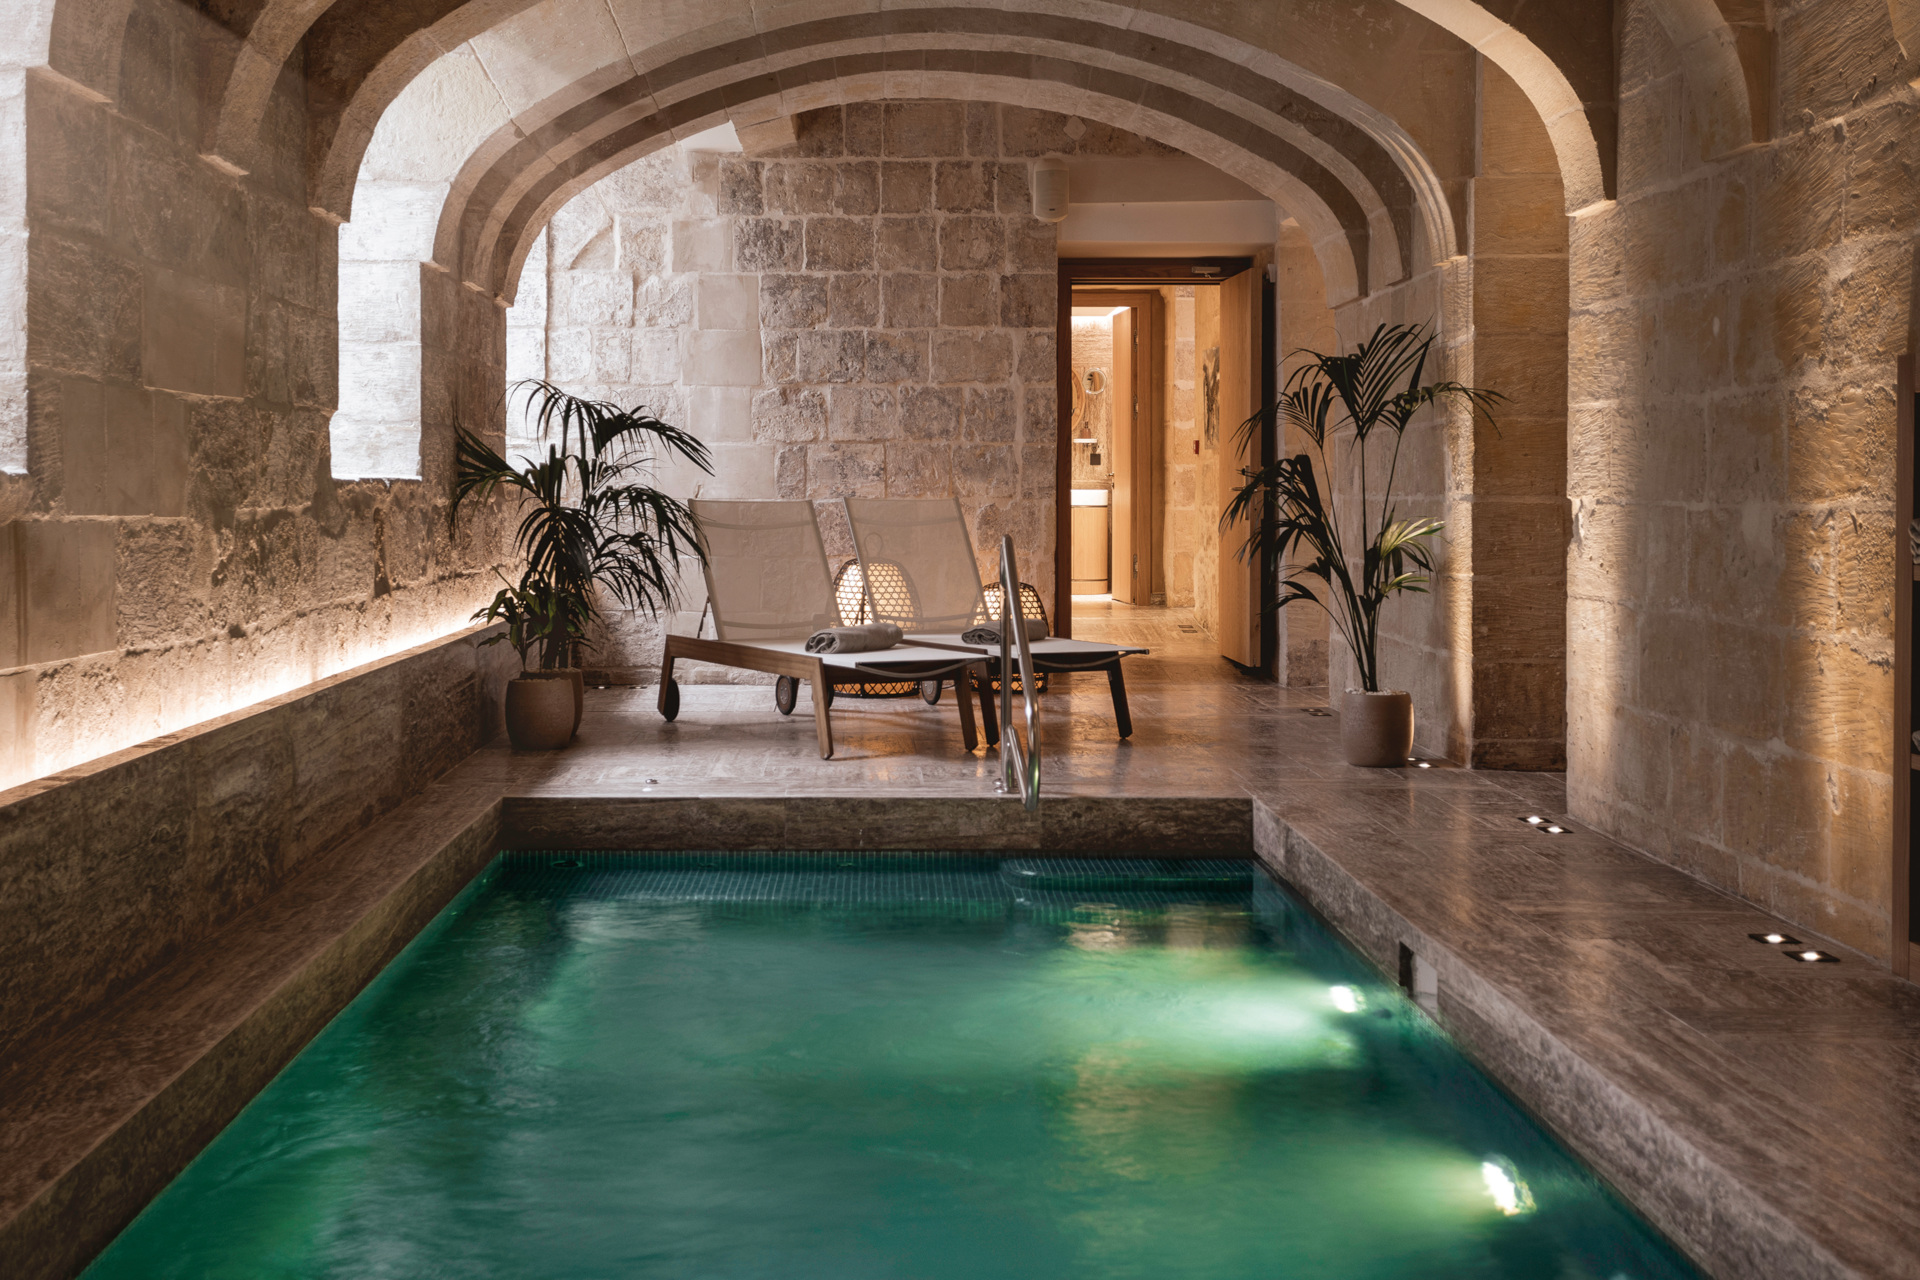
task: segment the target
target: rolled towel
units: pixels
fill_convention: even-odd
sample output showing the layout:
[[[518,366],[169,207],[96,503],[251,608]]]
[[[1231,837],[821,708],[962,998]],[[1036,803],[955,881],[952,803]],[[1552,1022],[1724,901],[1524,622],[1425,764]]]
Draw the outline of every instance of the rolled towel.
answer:
[[[972,626],[961,634],[962,643],[970,645],[999,645],[1001,641],[1001,625],[998,621]],[[1047,638],[1048,632],[1045,624],[1038,619],[1023,619],[1029,643]]]
[[[805,648],[812,653],[856,653],[884,650],[899,644],[902,637],[901,628],[891,624],[867,624],[863,625],[826,628],[815,633],[806,640]]]

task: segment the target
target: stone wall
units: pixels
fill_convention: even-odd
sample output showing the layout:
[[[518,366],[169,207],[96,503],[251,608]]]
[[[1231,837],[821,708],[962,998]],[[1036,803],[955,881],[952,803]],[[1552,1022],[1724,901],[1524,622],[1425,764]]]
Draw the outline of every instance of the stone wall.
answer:
[[[1328,308],[1321,269],[1304,230],[1291,221],[1282,225],[1276,251],[1276,307],[1279,329],[1279,387],[1284,395],[1289,377],[1308,361],[1303,352],[1333,353],[1341,348],[1333,314]],[[1318,687],[1328,685],[1331,626],[1325,609],[1302,601],[1281,611],[1279,622],[1279,680],[1289,687]],[[1305,431],[1290,425],[1283,428],[1282,452],[1287,456],[1315,455]],[[1307,557],[1295,556],[1295,563],[1304,562]]]
[[[853,553],[835,498],[958,496],[983,558],[1011,531],[1020,549],[1022,572],[1051,601],[1054,551],[1056,282],[1053,227],[1031,217],[1027,157],[1044,152],[1065,118],[1012,107],[954,102],[892,102],[829,108],[797,116],[794,144],[744,155],[662,150],[602,180],[556,214],[545,242],[545,299],[527,291],[508,315],[515,373],[539,368],[556,382],[625,404],[640,402],[692,430],[716,450],[714,476],[677,466],[664,476],[671,492],[747,498],[806,497],[817,502],[830,559],[837,565]],[[658,624],[612,610],[590,663],[620,679],[638,679],[657,665]],[[699,590],[690,583],[676,626],[698,626]],[[1114,149],[1149,150],[1151,145],[1115,131]]]
[[[59,75],[31,73],[23,81],[27,130],[27,475],[0,475],[0,787],[45,774],[455,630],[489,593],[485,568],[501,559],[491,518],[449,527],[445,470],[423,482],[336,484],[329,474],[328,426],[336,389],[336,225],[310,212],[304,160],[304,88],[299,75],[284,76],[272,95],[256,163],[240,176],[202,160],[203,114],[218,59],[195,52],[228,47],[235,37],[188,6],[144,0],[133,5],[117,94],[107,101]],[[489,361],[498,320],[465,303],[468,331],[447,337],[469,365]],[[488,408],[483,375],[462,387],[469,418],[484,428],[498,419]]]
[[[1728,890],[1880,956],[1888,953],[1891,785],[1907,785],[1892,748],[1894,548],[1895,361],[1910,343],[1915,171],[1920,155],[1910,68],[1889,28],[1886,6],[1822,0],[1773,7],[1777,133],[1760,145],[1716,155],[1709,139],[1714,102],[1697,95],[1651,5],[1622,4],[1620,200],[1577,217],[1572,230],[1568,781],[1574,814]]]
[[[315,855],[399,806],[499,732],[502,691],[518,660],[504,645],[480,647],[478,630],[382,660],[234,714],[0,793],[0,1062],[17,1059],[21,1044],[68,1026],[281,887]]]

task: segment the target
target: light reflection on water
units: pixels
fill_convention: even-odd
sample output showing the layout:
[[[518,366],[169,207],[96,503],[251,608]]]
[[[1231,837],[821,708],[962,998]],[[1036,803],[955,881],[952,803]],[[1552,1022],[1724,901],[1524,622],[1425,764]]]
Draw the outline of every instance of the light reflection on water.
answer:
[[[1694,1274],[1473,1071],[1426,1023],[1269,882],[1249,894],[1100,892],[996,899],[991,861],[952,902],[891,888],[862,897],[868,871],[832,869],[836,891],[812,900],[675,900],[598,871],[508,870],[407,952],[264,1093],[93,1267],[91,1277],[798,1277],[1285,1277],[1289,1280],[1489,1277],[1501,1280],[1665,1280]]]

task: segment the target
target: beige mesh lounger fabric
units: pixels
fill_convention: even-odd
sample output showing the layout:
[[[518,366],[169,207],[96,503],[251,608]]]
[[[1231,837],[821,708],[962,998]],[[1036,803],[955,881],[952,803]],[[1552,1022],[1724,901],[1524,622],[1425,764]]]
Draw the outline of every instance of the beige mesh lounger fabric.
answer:
[[[910,641],[934,647],[980,650],[964,643],[960,634],[976,622],[988,621],[984,593],[969,533],[957,498],[936,499],[843,499],[866,584],[889,579],[897,572],[907,589],[892,602],[868,592],[872,620],[898,624]],[[1143,648],[1052,637],[1032,643],[1037,669],[1043,673],[1102,670],[1108,674],[1119,737],[1130,737],[1132,728],[1120,659],[1149,651]],[[989,745],[997,741],[998,734],[991,697],[982,692],[983,716]],[[997,678],[998,656],[989,648],[984,668]]]
[[[828,714],[834,685],[877,681],[966,680],[968,668],[979,661],[978,653],[913,644],[859,654],[812,654],[804,646],[809,635],[839,623],[824,549],[810,501],[694,501],[690,504],[705,556],[704,573],[717,640],[671,635],[667,636],[658,701],[659,712],[670,722],[678,715],[680,691],[674,676],[675,663],[682,658],[768,673],[811,686],[821,757],[832,758],[833,746]],[[958,699],[963,743],[970,752],[977,744],[971,698]],[[784,714],[793,709],[795,686],[790,683],[776,692],[776,704]]]

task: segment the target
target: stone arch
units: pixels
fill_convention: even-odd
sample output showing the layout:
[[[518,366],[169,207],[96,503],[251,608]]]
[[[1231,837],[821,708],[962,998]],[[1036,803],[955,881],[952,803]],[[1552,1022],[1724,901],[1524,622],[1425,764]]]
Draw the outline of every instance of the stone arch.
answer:
[[[208,153],[232,163],[249,154],[267,89],[292,52],[304,45],[314,123],[309,165],[318,207],[341,211],[318,195],[324,189],[349,198],[360,150],[398,90],[443,52],[533,7],[551,7],[551,0],[426,0],[412,12],[387,0],[268,0],[229,17],[229,26],[247,28],[209,128]],[[1392,0],[1449,31],[1502,66],[1524,89],[1550,127],[1573,209],[1607,197],[1613,169],[1610,6],[1529,5],[1523,0]],[[132,0],[60,0],[50,32],[48,64],[94,91],[111,95],[117,86],[120,47]],[[623,6],[642,44],[664,50],[683,44],[695,26],[753,35],[765,21],[746,0],[734,0],[730,10],[719,3],[699,7],[694,22],[638,6]],[[1146,31],[1170,23],[1121,4],[1078,5],[1116,29]],[[813,6],[815,14],[880,17],[864,3]],[[884,10],[886,25],[912,24],[914,9]],[[1202,39],[1186,48],[1207,48],[1219,34],[1194,26]],[[1020,5],[1021,13],[1039,11],[1039,5]],[[351,154],[334,157],[343,142]]]
[[[448,205],[437,242],[437,260],[472,287],[508,300],[529,240],[556,208],[601,177],[662,146],[726,120],[728,110],[718,104],[724,90],[715,94],[714,108],[675,125],[665,113],[652,113],[604,135],[562,159],[554,159],[552,144],[536,138],[510,144],[499,158],[489,161],[486,147],[455,186],[472,190],[464,206]],[[1320,254],[1336,303],[1367,292],[1371,226],[1359,221],[1360,205],[1343,187],[1333,192],[1350,196],[1343,210],[1321,187],[1305,182],[1270,160],[1215,135],[1211,137],[1171,116],[1142,110],[1129,113],[1113,100],[1089,91],[1069,92],[1039,102],[1016,81],[974,73],[961,82],[938,82],[897,75],[884,82],[836,78],[807,99],[806,108],[891,97],[946,97],[1043,107],[1127,128],[1205,159],[1276,199],[1306,225]],[[1404,266],[1390,273],[1392,280],[1407,274]]]
[[[1732,26],[1728,23],[1717,0],[1659,0],[1652,7],[1682,65],[1700,123],[1703,153],[1708,157],[1724,154],[1766,137],[1765,103],[1752,101],[1748,73]]]
[[[893,84],[914,71],[886,72],[887,59],[914,58],[925,75],[944,74],[947,84],[925,90],[930,96],[969,97],[968,76],[989,57],[967,42],[1025,43],[1033,52],[1008,55],[1020,64],[1012,77],[1107,94],[1133,114],[1149,103],[1201,120],[1201,132],[1241,139],[1305,180],[1337,213],[1355,243],[1359,286],[1364,290],[1372,241],[1388,244],[1399,259],[1380,263],[1388,280],[1406,274],[1416,256],[1445,256],[1455,251],[1452,215],[1439,183],[1407,136],[1378,112],[1366,112],[1350,94],[1268,57],[1269,68],[1249,65],[1260,55],[1248,45],[1233,50],[1241,62],[1192,48],[1186,61],[1152,81],[1129,73],[1166,44],[1161,36],[1112,31],[1078,19],[1053,18],[1049,27],[1022,13],[1016,26],[998,9],[951,11],[965,31],[904,32],[850,40],[841,22],[820,20],[779,29],[788,51],[762,57],[763,34],[729,40],[723,23],[676,43],[695,53],[650,48],[644,80],[620,60],[586,71],[545,99],[516,110],[514,124],[469,164],[470,182],[491,201],[510,173],[598,144],[598,135],[625,127],[655,107],[659,132],[694,131],[724,117],[745,125],[768,115],[790,114],[816,101],[805,86],[869,75]],[[328,179],[315,194],[316,202],[344,213],[350,206]],[[345,165],[337,156],[321,163],[323,174],[338,174]],[[443,242],[437,260],[466,272]],[[1098,39],[1112,45],[1098,59],[1087,52]],[[498,292],[501,283],[468,275],[473,282]],[[1112,65],[1130,51],[1137,59],[1124,70]],[[831,43],[832,59],[816,56],[822,42]],[[1231,88],[1195,90],[1216,81]],[[1425,238],[1424,255],[1412,242]]]
[[[426,354],[423,297],[438,269],[433,263],[433,235],[462,159],[510,119],[507,109],[470,48],[450,52],[409,83],[374,136],[362,160],[354,203],[359,215],[339,230],[339,398],[330,429],[333,476],[343,479],[409,479],[421,476],[422,366]]]
[[[801,42],[783,63],[748,59],[704,28],[678,44],[701,52],[691,68],[658,49],[642,92],[629,64],[618,60],[617,75],[579,61],[517,83],[482,68],[476,55],[490,40],[485,35],[447,56],[394,100],[380,128],[397,142],[409,117],[425,123],[446,112],[455,81],[465,79],[472,102],[485,98],[490,135],[465,134],[457,145],[423,133],[409,160],[444,200],[431,253],[394,221],[418,219],[420,186],[403,193],[415,201],[403,210],[383,189],[373,147],[365,152],[342,241],[342,313],[352,312],[356,288],[375,293],[419,326],[423,296],[458,280],[454,306],[470,306],[473,293],[508,303],[526,254],[550,215],[581,189],[645,153],[729,119],[745,125],[814,106],[892,96],[949,97],[1049,106],[1131,128],[1208,160],[1277,198],[1311,230],[1338,299],[1350,298],[1456,251],[1456,235],[1442,184],[1408,135],[1337,88],[1244,46],[1233,52],[1261,65],[1244,70],[1210,52],[1181,70],[1209,74],[1231,85],[1202,98],[1069,60],[1077,50],[1059,37],[1020,57],[1032,77],[990,77],[973,70],[976,50],[916,49],[917,71],[885,73],[878,43],[836,42],[833,60],[795,61],[813,48]],[[392,348],[365,353],[380,369],[356,365],[354,323],[343,323],[341,403],[335,433],[337,475],[413,475],[420,430],[418,343],[407,342],[398,368]],[[996,11],[977,16],[978,35],[1009,41]],[[779,76],[779,92],[745,96]],[[1308,116],[1338,147],[1296,121]],[[910,33],[887,37],[896,58]],[[1144,34],[1134,52],[1149,53],[1156,35]],[[1333,107],[1355,111],[1364,123],[1351,123]]]

